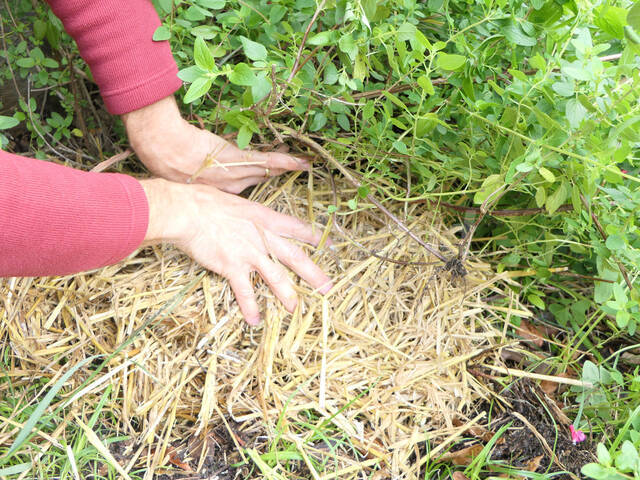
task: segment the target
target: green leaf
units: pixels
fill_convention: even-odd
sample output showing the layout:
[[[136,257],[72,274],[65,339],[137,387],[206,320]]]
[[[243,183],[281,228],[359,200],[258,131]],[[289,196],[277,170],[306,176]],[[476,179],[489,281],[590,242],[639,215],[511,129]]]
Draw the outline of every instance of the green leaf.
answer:
[[[596,463],[590,463],[585,465],[581,469],[581,473],[596,480],[603,480],[608,479],[611,474],[616,472],[611,472],[611,470]]]
[[[616,313],[616,323],[620,329],[625,329],[628,325],[631,317],[630,313],[624,310],[618,310]]]
[[[625,440],[622,445],[619,453],[616,458],[615,462],[615,466],[621,471],[628,472],[638,472],[638,463],[639,459],[638,452],[633,444],[629,440]]]
[[[552,85],[552,89],[557,93],[562,96],[566,97],[570,97],[574,95],[575,89],[573,81],[564,81],[562,82],[557,82]]]
[[[561,72],[566,75],[574,79],[582,81],[587,81],[591,80],[592,76],[590,72],[581,65],[570,64],[572,65],[566,65],[561,68]]]
[[[339,49],[348,55],[351,61],[355,61],[357,54],[358,49],[352,35],[349,32],[349,34],[341,36],[338,42]]]
[[[59,67],[59,63],[55,60],[51,58],[45,58],[44,60],[43,58],[42,64],[44,67],[54,69]]]
[[[247,125],[243,125],[239,130],[237,138],[237,142],[238,148],[243,149],[248,145],[253,135],[253,133]]]
[[[206,77],[200,77],[195,80],[190,86],[184,97],[183,101],[187,104],[192,102],[206,94],[212,86],[213,79]]]
[[[306,43],[310,45],[317,46],[322,46],[327,45],[332,42],[333,31],[323,31],[312,36],[308,39]]]
[[[242,44],[245,55],[250,59],[256,61],[265,60],[267,57],[267,51],[265,47],[261,44],[253,41],[243,36],[240,36],[240,40]]]
[[[533,305],[543,310],[546,308],[544,302],[540,296],[533,294],[528,294],[527,297],[528,301]]]
[[[615,38],[622,39],[624,35],[623,29],[627,21],[627,11],[620,7],[608,5],[604,5],[596,10],[596,14],[594,18],[594,24],[603,31]]]
[[[532,67],[539,70],[543,70],[546,69],[546,62],[544,58],[539,54],[536,54],[536,55],[531,58],[530,58],[529,62]]]
[[[437,59],[436,63],[438,67],[444,70],[453,71],[457,70],[461,68],[465,65],[466,61],[465,57],[461,55],[453,54],[439,53]]]
[[[255,84],[257,80],[256,76],[252,69],[245,63],[239,63],[235,65],[233,70],[229,75],[229,81],[235,85],[244,86],[251,86]]]
[[[207,75],[206,71],[195,65],[194,65],[181,70],[178,73],[178,77],[185,82],[189,83],[193,83],[197,78],[203,77]]]
[[[23,68],[31,68],[36,65],[35,64],[35,60],[34,59],[30,57],[25,57],[27,58],[21,58],[16,61],[16,65],[17,65]]]
[[[194,43],[194,58],[196,65],[204,70],[209,71],[214,71],[216,67],[214,58],[205,41],[202,37],[197,37]]]
[[[47,23],[42,20],[38,19],[39,20],[35,20],[33,27],[34,37],[38,40],[43,40],[46,34],[47,28]]]
[[[251,85],[251,91],[254,103],[264,99],[271,93],[272,85],[270,79],[266,77],[266,72],[260,72],[260,74],[256,76],[256,79],[253,85]]]
[[[491,174],[484,180],[480,190],[474,194],[474,204],[482,204],[487,197],[503,185],[504,181],[500,174]]]
[[[567,181],[563,181],[557,189],[547,198],[546,203],[546,208],[549,214],[553,214],[565,201],[568,197],[570,192],[566,182]]]
[[[606,245],[610,250],[615,251],[622,249],[625,245],[625,241],[624,237],[618,234],[614,234],[609,236],[606,241]]]
[[[152,37],[153,41],[165,41],[169,39],[171,35],[171,32],[167,26],[163,25],[160,25],[155,31]]]
[[[598,367],[590,360],[586,360],[583,365],[583,369],[582,378],[583,381],[591,383],[596,384],[600,381],[600,375]],[[598,449],[598,454],[600,458],[600,449]]]
[[[536,204],[539,208],[543,206],[546,200],[546,189],[543,187],[539,187],[536,189],[536,193],[535,198]]]
[[[0,130],[3,130],[12,128],[18,125],[20,123],[19,122],[16,118],[7,116],[0,115]]]
[[[350,131],[351,129],[350,123],[348,118],[347,115],[343,114],[339,114],[336,119],[341,128],[346,131]]]
[[[630,26],[637,31],[640,31],[640,1],[636,1],[629,11],[626,19],[629,26]]]
[[[624,34],[626,39],[631,43],[635,45],[640,45],[640,35],[637,33],[635,31],[631,26],[628,25],[624,27]]]
[[[567,101],[565,109],[566,116],[568,121],[572,128],[578,128],[585,117],[587,113],[586,109],[576,98],[572,98]]]
[[[612,458],[608,450],[604,444],[600,443],[597,446],[597,456],[600,463],[606,466],[611,465]],[[599,377],[599,372],[596,376],[596,380],[590,379],[592,380],[586,380],[594,383],[598,382]],[[596,367],[593,363],[589,361],[585,362],[585,368],[587,363],[589,363],[591,369],[591,366]]]
[[[191,29],[190,33],[195,37],[201,37],[205,40],[211,40],[215,38],[218,34],[218,32],[214,26],[208,25],[199,25]],[[213,53],[212,49],[209,50]]]
[[[309,127],[309,130],[313,132],[317,131],[324,127],[327,122],[327,118],[325,114],[323,112],[319,111],[320,112],[316,112],[313,118]]]
[[[161,10],[162,12],[166,14],[171,12],[172,10],[173,0],[155,0],[158,6]]]
[[[417,80],[418,85],[429,95],[433,95],[435,92],[433,85],[429,77],[425,75],[421,75]]]
[[[506,38],[511,42],[517,45],[524,46],[534,46],[538,43],[536,39],[526,34],[519,23],[513,22],[506,27],[502,30]]]
[[[213,9],[218,10],[223,8],[226,4],[226,0],[197,0],[198,5],[208,9]]]
[[[538,171],[543,178],[548,182],[552,183],[555,182],[555,175],[549,170],[544,167],[539,167]]]

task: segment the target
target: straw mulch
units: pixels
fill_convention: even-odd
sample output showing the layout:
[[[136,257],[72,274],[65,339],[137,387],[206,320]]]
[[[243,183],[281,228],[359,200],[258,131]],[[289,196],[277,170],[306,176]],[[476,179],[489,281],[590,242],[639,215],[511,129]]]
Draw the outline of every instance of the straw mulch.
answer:
[[[470,362],[494,362],[505,336],[489,322],[504,316],[502,310],[482,301],[489,291],[499,292],[498,279],[486,264],[472,258],[465,264],[470,274],[454,283],[427,252],[365,203],[355,213],[330,217],[326,210],[335,197],[328,178],[290,176],[256,189],[251,198],[311,222],[318,228],[331,233],[335,247],[315,250],[312,257],[335,279],[335,288],[324,298],[300,283],[301,306],[295,314],[288,314],[261,281],[255,280],[266,318],[259,328],[245,326],[227,283],[169,246],[145,249],[122,263],[91,273],[59,278],[13,279],[0,282],[0,337],[10,339],[14,382],[49,376],[53,381],[84,358],[97,354],[110,355],[127,340],[135,336],[75,398],[67,421],[87,420],[107,386],[112,386],[106,407],[119,421],[120,433],[132,436],[124,452],[114,456],[125,471],[166,472],[176,451],[195,470],[211,463],[206,449],[188,450],[195,439],[226,430],[234,444],[244,444],[243,457],[251,456],[268,478],[288,478],[284,459],[276,463],[258,457],[277,436],[279,448],[297,449],[297,478],[363,478],[361,472],[377,472],[377,478],[418,478],[419,464],[426,461],[425,445],[429,442],[432,457],[438,455],[466,430],[474,402],[488,395],[484,387],[467,369]],[[439,214],[419,203],[399,203],[389,207],[421,237],[448,255],[455,251],[456,237],[446,229]],[[64,391],[73,392],[100,362],[86,364],[72,378]],[[350,212],[345,202],[355,196],[355,189],[336,180],[341,213]],[[428,262],[432,265],[391,263],[372,254],[406,262]],[[333,437],[320,441],[309,424]],[[309,467],[328,459],[324,472]],[[221,448],[217,461],[227,454]],[[150,320],[149,327],[135,331]]]

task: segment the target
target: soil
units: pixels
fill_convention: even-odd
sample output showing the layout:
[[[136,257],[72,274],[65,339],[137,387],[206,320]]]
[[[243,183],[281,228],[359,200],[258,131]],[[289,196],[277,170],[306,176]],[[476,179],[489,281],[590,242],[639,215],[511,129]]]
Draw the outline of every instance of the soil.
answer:
[[[595,461],[595,443],[588,440],[577,444],[573,444],[566,417],[553,413],[558,411],[557,405],[553,405],[554,400],[545,394],[538,385],[528,380],[521,380],[512,384],[500,395],[504,400],[502,407],[503,411],[492,422],[489,427],[494,432],[507,423],[512,422],[510,426],[492,452],[491,460],[499,460],[509,465],[527,470],[536,465],[531,462],[542,456],[537,467],[534,471],[538,473],[567,472],[553,477],[558,479],[583,478],[580,472],[583,465]],[[495,408],[492,417],[496,417]]]

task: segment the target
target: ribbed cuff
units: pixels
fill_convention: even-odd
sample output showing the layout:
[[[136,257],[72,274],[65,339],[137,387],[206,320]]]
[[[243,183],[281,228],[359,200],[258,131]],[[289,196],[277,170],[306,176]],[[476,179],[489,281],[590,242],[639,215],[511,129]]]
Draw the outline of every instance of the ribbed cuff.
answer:
[[[113,91],[101,92],[103,98],[107,109],[111,114],[120,115],[133,111],[152,104],[174,93],[182,86],[182,82],[177,76],[178,70],[175,65],[169,69],[164,71],[159,74],[154,76],[135,86],[124,89]]]

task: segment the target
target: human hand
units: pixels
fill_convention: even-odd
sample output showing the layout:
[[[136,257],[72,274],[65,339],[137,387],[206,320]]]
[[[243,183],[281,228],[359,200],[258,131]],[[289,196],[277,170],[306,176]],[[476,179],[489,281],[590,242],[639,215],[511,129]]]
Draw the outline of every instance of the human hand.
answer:
[[[169,180],[182,183],[204,183],[230,193],[239,193],[248,187],[264,181],[269,177],[293,170],[306,170],[311,167],[306,161],[284,153],[243,150],[211,132],[197,128],[183,119],[173,96],[169,96],[153,104],[122,116],[130,142],[138,157],[152,173]]]
[[[320,235],[313,232],[309,225],[293,217],[276,212],[262,205],[205,185],[187,185],[170,182],[161,179],[141,180],[149,205],[149,224],[144,244],[166,241],[173,243],[205,267],[227,278],[235,295],[244,318],[251,326],[260,322],[260,314],[250,276],[251,272],[257,271],[289,312],[295,310],[298,300],[296,292],[286,270],[279,262],[287,266],[321,293],[327,293],[332,286],[330,278],[306,255],[303,249],[290,242],[287,238],[298,240],[314,245],[319,243]]]

